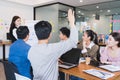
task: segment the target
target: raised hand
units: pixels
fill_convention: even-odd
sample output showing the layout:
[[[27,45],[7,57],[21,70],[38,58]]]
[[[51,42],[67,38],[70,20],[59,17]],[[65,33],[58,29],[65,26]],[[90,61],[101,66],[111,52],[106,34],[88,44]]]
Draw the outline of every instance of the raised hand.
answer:
[[[73,9],[69,9],[68,12],[68,19],[70,26],[70,27],[74,27],[75,26],[74,22],[75,24],[75,20],[74,11],[71,10]]]

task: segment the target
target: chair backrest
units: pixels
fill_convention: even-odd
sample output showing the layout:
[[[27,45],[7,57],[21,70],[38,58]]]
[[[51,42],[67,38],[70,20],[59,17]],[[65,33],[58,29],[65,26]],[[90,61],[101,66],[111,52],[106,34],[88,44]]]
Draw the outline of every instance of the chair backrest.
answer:
[[[10,62],[6,61],[2,61],[4,68],[6,79],[7,80],[16,80],[15,75],[14,73],[18,73],[18,71],[15,65]]]
[[[0,80],[6,80],[5,71],[4,70],[4,66],[2,62],[0,62]]]
[[[10,40],[11,40],[11,34],[10,33],[6,33],[7,39]]]
[[[99,61],[100,63],[100,46],[98,49],[96,58],[98,62]]]
[[[64,62],[66,62],[74,64],[78,64],[79,62],[80,55],[81,53],[81,49],[76,48],[72,48],[72,49],[61,56],[60,59],[61,60]]]

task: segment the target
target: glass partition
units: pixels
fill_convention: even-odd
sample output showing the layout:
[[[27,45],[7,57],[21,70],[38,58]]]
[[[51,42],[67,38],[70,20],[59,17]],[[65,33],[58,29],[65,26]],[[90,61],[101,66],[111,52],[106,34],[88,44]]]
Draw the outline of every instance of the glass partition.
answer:
[[[34,8],[35,12],[34,16],[35,14],[35,20],[44,20],[49,21],[52,25],[52,37],[50,41],[52,44],[52,42],[56,42],[60,41],[59,36],[59,29],[62,27],[68,27],[67,12],[69,8],[73,9],[74,8],[63,4],[55,3],[57,4],[52,4],[43,6],[37,7]]]
[[[52,35],[52,40],[51,38],[50,42],[58,42],[60,40],[59,37],[59,29],[62,27],[66,27],[70,28],[68,27],[67,12],[69,8],[72,8],[75,12],[76,22],[76,26],[79,31],[79,39],[81,39],[83,31],[87,29],[91,29],[95,31],[98,35],[105,34],[103,35],[107,35],[113,31],[115,31],[120,32],[120,24],[119,26],[120,22],[120,1],[118,0],[114,1],[112,1],[105,3],[107,2],[95,4],[90,5],[80,6],[75,7],[68,5],[60,3],[55,3],[43,6],[37,7],[34,8],[34,14],[35,20],[46,20],[50,22],[52,24],[53,28]]]
[[[58,30],[58,4],[53,4],[55,5],[51,5],[39,7],[38,6],[35,10],[35,20],[42,20],[50,22],[52,26],[52,37],[51,35],[52,39],[51,37],[50,42],[57,42],[59,40],[58,35],[59,35]]]
[[[107,35],[112,32],[114,31],[119,32],[120,32],[120,4],[119,6],[120,2],[119,0],[115,0],[117,1],[112,1],[105,3],[107,2],[95,4],[90,5],[80,6],[76,8],[76,24],[79,28],[80,33],[81,33],[85,30],[87,29],[91,29],[95,31],[99,36],[100,33],[100,35],[102,34]]]

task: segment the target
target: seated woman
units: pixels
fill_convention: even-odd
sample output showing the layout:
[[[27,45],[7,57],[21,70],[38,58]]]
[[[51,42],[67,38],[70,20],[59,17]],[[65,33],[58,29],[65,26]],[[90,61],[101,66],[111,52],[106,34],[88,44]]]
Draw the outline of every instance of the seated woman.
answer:
[[[86,56],[90,56],[92,60],[93,59],[97,60],[97,55],[99,48],[98,43],[97,34],[91,30],[86,30],[83,35],[82,40],[83,41],[80,41],[79,45],[78,43],[78,48],[82,49],[82,53],[84,57]]]
[[[78,47],[78,48],[82,49],[83,58],[84,57],[87,55],[90,56],[91,59],[97,60],[97,54],[99,50],[98,41],[97,34],[91,30],[86,30],[83,35],[82,39],[83,40],[79,42]],[[71,76],[70,79],[73,80],[84,80],[84,79],[73,76]]]
[[[111,64],[120,66],[120,33],[114,32],[110,34],[109,37],[107,45],[103,51],[102,53],[101,51],[101,58],[100,59],[102,63]]]

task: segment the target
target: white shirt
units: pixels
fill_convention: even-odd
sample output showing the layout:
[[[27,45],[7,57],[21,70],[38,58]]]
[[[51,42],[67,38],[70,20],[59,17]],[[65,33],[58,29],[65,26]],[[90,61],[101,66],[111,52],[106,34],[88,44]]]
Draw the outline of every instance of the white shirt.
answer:
[[[71,28],[70,32],[71,30],[70,38],[68,40],[62,41],[58,43],[44,44],[39,44],[32,46],[28,54],[28,59],[30,60],[33,70],[34,77],[33,80],[58,80],[58,58],[64,53],[76,46],[76,45],[78,41],[78,32],[76,28]]]
[[[16,34],[17,29],[15,29],[17,28],[13,29],[13,35],[17,40],[17,32]]]
[[[80,52],[83,53],[83,54],[87,52],[87,49],[86,48],[87,48],[91,49],[95,44],[92,40],[91,43],[88,45],[90,46],[88,46],[84,49]]]

